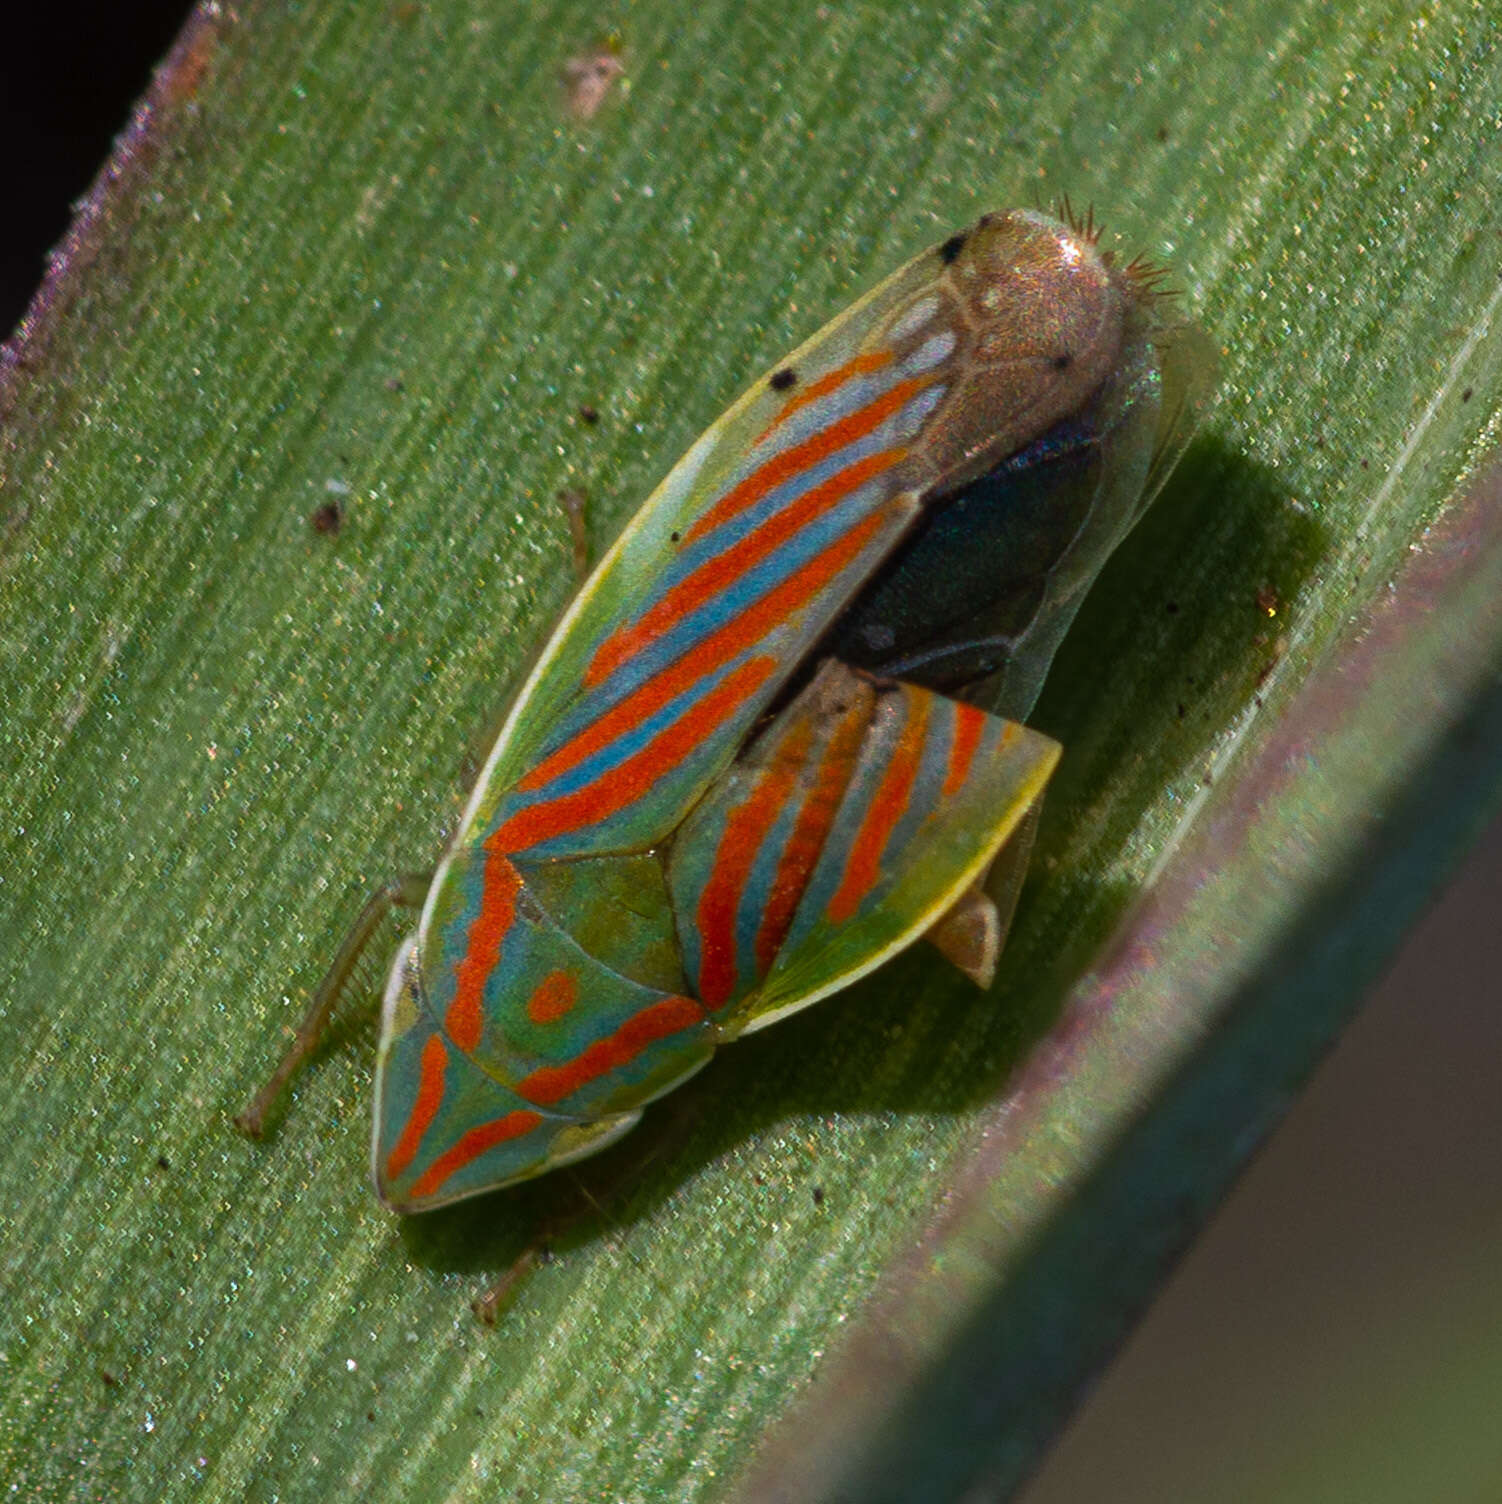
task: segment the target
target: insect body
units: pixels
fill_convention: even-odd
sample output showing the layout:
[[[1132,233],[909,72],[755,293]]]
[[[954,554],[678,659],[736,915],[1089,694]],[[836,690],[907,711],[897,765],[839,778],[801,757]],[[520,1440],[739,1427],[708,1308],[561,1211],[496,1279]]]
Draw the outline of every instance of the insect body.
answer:
[[[377,1074],[373,1168],[380,1198],[399,1212],[421,1211],[531,1176],[598,1150],[634,1125],[644,1105],[705,1065],[717,1046],[819,1000],[925,934],[977,980],[988,981],[1007,919],[980,885],[1015,892],[1058,744],[1020,724],[1086,587],[1178,454],[1212,367],[1192,326],[1169,319],[1137,269],[1117,269],[1086,234],[1037,213],[992,214],[892,275],[745,394],[674,467],[583,587],[520,693],[387,982]]]

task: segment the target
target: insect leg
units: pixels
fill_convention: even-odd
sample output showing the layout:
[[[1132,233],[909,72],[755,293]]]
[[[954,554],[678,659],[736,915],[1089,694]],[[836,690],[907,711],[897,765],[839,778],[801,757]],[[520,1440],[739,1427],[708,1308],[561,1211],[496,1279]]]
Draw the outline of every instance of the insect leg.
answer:
[[[478,1320],[485,1326],[494,1326],[503,1310],[507,1308],[522,1282],[547,1256],[546,1245],[541,1238],[529,1244],[488,1290],[471,1302],[471,1309]]]
[[[684,1094],[666,1111],[659,1111],[649,1119],[646,1152],[630,1164],[602,1168],[597,1161],[592,1169],[570,1166],[564,1174],[572,1189],[572,1204],[559,1204],[518,1256],[471,1303],[472,1312],[484,1326],[495,1326],[529,1275],[553,1257],[555,1243],[581,1222],[597,1221],[621,1235],[620,1251],[667,1300],[671,1292],[651,1268],[641,1264],[625,1239],[628,1229],[615,1210],[643,1183],[651,1166],[665,1155],[682,1149],[689,1131],[703,1113],[703,1097]]]
[[[433,873],[411,873],[381,886],[371,895],[340,946],[327,973],[318,987],[286,1053],[250,1104],[234,1120],[236,1127],[252,1138],[260,1137],[264,1127],[266,1115],[298,1069],[316,1047],[323,1034],[349,976],[382,919],[392,907],[416,907],[424,901]]]
[[[557,492],[558,501],[568,520],[572,557],[572,562],[576,585],[582,584],[590,572],[590,550],[588,526],[586,511],[588,498],[582,490],[570,487]]]

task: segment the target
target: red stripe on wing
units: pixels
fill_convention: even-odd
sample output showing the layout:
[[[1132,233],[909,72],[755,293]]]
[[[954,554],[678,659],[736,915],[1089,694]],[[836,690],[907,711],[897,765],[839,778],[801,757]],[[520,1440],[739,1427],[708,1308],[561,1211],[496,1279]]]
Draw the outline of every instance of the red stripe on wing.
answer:
[[[954,732],[942,794],[946,798],[951,797],[962,788],[967,778],[988,719],[987,715],[975,707],[957,701],[954,705]]]
[[[937,378],[931,375],[901,381],[865,405],[775,455],[723,495],[686,531],[685,542],[692,542],[754,505],[775,489],[869,433],[903,407]]]
[[[788,399],[778,413],[757,437],[756,442],[760,443],[798,411],[815,401],[837,390],[853,377],[880,369],[891,362],[894,356],[891,350],[877,350],[860,354],[800,389]]]
[[[929,708],[928,694],[906,694],[908,715],[879,786],[851,844],[839,886],[826,909],[831,922],[842,923],[853,917],[861,902],[881,876],[881,858],[891,834],[906,809],[919,768],[925,739]]]
[[[675,995],[650,1004],[622,1023],[612,1034],[589,1045],[567,1065],[540,1067],[515,1085],[518,1094],[542,1105],[551,1105],[612,1070],[630,1063],[654,1042],[705,1021],[704,1010],[692,999]]]
[[[487,841],[485,846],[518,853],[565,833],[598,824],[645,795],[662,776],[676,766],[751,698],[777,669],[777,660],[763,654],[748,659],[636,752],[581,789],[523,809],[502,823]]]
[[[683,619],[692,610],[731,587],[751,569],[768,558],[792,536],[876,476],[901,461],[909,451],[899,446],[859,459],[779,510],[754,530],[720,553],[712,556],[662,596],[636,620],[615,630],[600,646],[590,663],[583,682],[593,687]]]
[[[392,1181],[399,1177],[411,1163],[422,1140],[438,1111],[444,1094],[444,1075],[447,1059],[447,1052],[440,1036],[433,1033],[425,1043],[420,1057],[418,1090],[412,1110],[400,1136],[387,1158],[385,1166],[386,1180]]]
[[[471,1054],[479,1043],[483,1032],[483,997],[485,984],[499,959],[502,943],[514,920],[516,900],[522,885],[520,875],[501,850],[488,849],[485,860],[480,911],[471,925],[465,952],[455,965],[456,991],[444,1017],[444,1028],[461,1050]]]
[[[518,1109],[468,1131],[434,1161],[413,1184],[409,1193],[410,1200],[419,1200],[435,1194],[454,1173],[495,1146],[529,1133],[544,1122],[542,1115],[536,1112]]]
[[[884,510],[868,516],[731,620],[695,645],[547,757],[519,781],[518,788],[526,792],[545,786],[653,715],[673,699],[754,644],[814,598],[864,549],[887,519]]]
[[[770,765],[763,769],[748,797],[728,813],[718,846],[696,910],[696,925],[700,939],[699,997],[710,1009],[717,1009],[732,995],[736,979],[736,915],[747,881],[766,834],[796,790],[798,776],[812,740],[812,725],[806,720],[794,725],[777,745]]]
[[[785,939],[816,864],[822,852],[859,753],[867,723],[865,715],[852,714],[841,718],[825,751],[812,786],[781,856],[754,945],[759,973],[767,973]]]

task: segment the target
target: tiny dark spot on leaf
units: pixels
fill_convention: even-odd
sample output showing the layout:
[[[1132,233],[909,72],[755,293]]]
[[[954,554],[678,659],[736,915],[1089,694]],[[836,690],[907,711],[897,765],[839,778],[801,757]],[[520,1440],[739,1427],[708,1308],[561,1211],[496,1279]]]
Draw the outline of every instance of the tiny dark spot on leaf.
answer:
[[[339,533],[343,520],[343,509],[337,498],[326,502],[317,508],[310,516],[309,520],[315,531],[326,536],[335,536]]]
[[[1473,388],[1468,387],[1463,390],[1461,396],[1462,403],[1469,403],[1473,394]]]
[[[1369,469],[1369,461],[1363,458],[1360,462],[1360,467],[1363,471]]]
[[[1177,614],[1179,607],[1177,602],[1171,600],[1165,603],[1165,609],[1168,614],[1172,615]]]
[[[1169,132],[1166,126],[1161,126],[1157,129],[1156,138],[1160,143],[1167,142],[1169,138]]]
[[[816,1186],[812,1188],[812,1197],[813,1201],[816,1206],[822,1206],[825,1198],[825,1193],[822,1187]]]
[[[600,416],[598,409],[588,404],[579,406],[578,415],[581,421],[592,426],[599,422]]]
[[[167,1171],[171,1168],[167,1156],[159,1154],[156,1161],[157,1167],[163,1171]]]
[[[1176,705],[1177,719],[1182,721],[1185,717],[1187,713],[1186,707],[1181,701]]]
[[[1072,356],[1067,353],[1062,353],[1053,357],[1051,364],[1055,371],[1063,371],[1068,369],[1072,363]]]

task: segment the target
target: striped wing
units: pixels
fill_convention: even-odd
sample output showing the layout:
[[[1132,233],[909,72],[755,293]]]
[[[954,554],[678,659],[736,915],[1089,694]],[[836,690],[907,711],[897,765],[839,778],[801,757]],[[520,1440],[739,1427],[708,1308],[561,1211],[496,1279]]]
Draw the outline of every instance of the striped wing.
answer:
[[[634,524],[617,557],[605,562],[567,630],[551,669],[506,755],[507,766],[523,769],[485,822],[506,850],[542,856],[616,850],[648,843],[671,830],[701,789],[724,765],[823,631],[902,537],[919,510],[906,457],[945,389],[943,356],[954,343],[937,337],[899,357],[889,347],[851,350],[844,339],[826,339],[801,391],[779,394],[769,383],[715,427]]]
[[[707,1062],[720,1036],[700,1002],[685,994],[676,957],[664,955],[672,930],[660,865],[655,858],[621,858],[618,874],[593,870],[603,916],[615,933],[596,949],[586,949],[560,920],[572,917],[571,882],[548,864],[529,870],[506,857],[471,847],[454,865],[438,915],[439,954],[462,957],[453,967],[424,968],[416,946],[403,950],[389,983],[377,1069],[374,1174],[381,1200],[398,1211],[420,1211],[549,1169],[597,1149],[635,1123],[641,1105],[677,1084]],[[614,877],[625,891],[615,905],[605,901]]]
[[[1050,738],[915,686],[871,679],[831,661],[692,811],[670,848],[669,883],[689,983],[728,1038],[800,1009],[864,974],[931,928],[979,876],[1038,801],[1060,751]]]
[[[378,1065],[371,1175],[381,1201],[394,1211],[409,1213],[432,1209],[545,1171],[598,1151],[639,1121],[639,1108],[584,1121],[540,1106],[488,1073],[457,1048],[420,1004],[414,981],[419,964],[415,948],[408,946],[398,961],[389,986]]]

